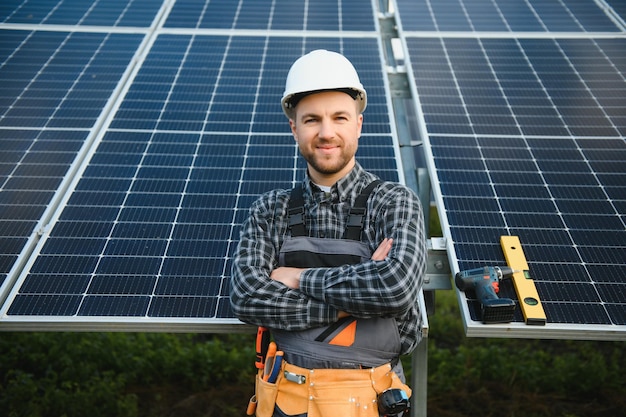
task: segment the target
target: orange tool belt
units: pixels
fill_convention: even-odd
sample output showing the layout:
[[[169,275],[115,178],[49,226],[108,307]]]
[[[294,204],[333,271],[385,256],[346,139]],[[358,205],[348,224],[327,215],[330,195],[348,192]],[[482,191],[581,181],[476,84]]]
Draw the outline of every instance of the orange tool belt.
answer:
[[[259,417],[272,417],[276,407],[287,415],[298,415],[306,413],[310,417],[332,417],[343,416],[366,417],[379,417],[377,402],[377,395],[389,388],[402,388],[410,398],[411,389],[399,379],[389,363],[374,368],[364,369],[305,369],[283,362],[277,378],[273,383],[263,380],[263,369],[256,377],[256,392],[250,401],[247,414]]]

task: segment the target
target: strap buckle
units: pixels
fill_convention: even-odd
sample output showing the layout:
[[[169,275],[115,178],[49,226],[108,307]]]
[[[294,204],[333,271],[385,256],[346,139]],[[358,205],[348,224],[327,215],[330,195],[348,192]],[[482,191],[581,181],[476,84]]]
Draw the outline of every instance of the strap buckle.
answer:
[[[304,384],[306,381],[306,376],[304,375],[296,374],[292,372],[286,371],[284,371],[284,378],[289,381],[294,382],[300,385]]]

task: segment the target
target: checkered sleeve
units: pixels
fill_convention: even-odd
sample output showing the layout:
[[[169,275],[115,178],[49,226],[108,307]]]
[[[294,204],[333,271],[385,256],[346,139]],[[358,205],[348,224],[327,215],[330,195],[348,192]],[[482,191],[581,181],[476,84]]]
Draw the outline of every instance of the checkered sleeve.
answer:
[[[301,330],[328,324],[336,320],[337,310],[326,303],[315,299],[298,290],[293,290],[270,278],[270,273],[278,264],[278,252],[287,227],[285,219],[286,202],[289,194],[283,191],[273,191],[262,196],[252,205],[249,216],[242,225],[239,244],[233,259],[230,294],[231,306],[235,315],[241,320],[247,323],[286,330]]]

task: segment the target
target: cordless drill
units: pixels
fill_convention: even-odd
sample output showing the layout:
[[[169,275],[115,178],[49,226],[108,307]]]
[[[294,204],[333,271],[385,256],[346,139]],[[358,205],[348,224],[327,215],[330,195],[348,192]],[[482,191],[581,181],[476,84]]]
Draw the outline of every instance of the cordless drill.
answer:
[[[512,321],[515,308],[515,302],[509,298],[500,298],[496,295],[499,291],[499,284],[501,279],[510,278],[516,271],[508,267],[497,267],[485,266],[485,267],[458,272],[455,277],[456,286],[462,291],[470,289],[474,289],[477,297],[481,304],[482,321],[486,324],[493,323],[507,323]]]

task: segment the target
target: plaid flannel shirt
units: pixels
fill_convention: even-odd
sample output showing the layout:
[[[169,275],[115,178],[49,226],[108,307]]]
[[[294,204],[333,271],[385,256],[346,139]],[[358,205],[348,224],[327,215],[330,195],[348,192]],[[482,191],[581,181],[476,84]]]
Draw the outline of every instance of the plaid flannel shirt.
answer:
[[[249,216],[242,226],[240,241],[233,261],[230,293],[231,305],[236,316],[243,321],[255,325],[294,331],[327,325],[337,320],[338,311],[344,311],[356,317],[393,317],[397,319],[403,355],[412,351],[421,338],[421,317],[418,305],[418,295],[423,282],[427,252],[425,242],[422,208],[416,194],[401,184],[384,182],[373,191],[368,201],[363,240],[369,245],[372,254],[385,237],[393,239],[392,249],[385,260],[328,268],[312,268],[301,273],[300,289],[291,289],[270,278],[270,272],[278,266],[278,255],[284,239],[288,236],[287,211],[290,190],[275,190],[265,193],[252,205]],[[323,192],[307,178],[304,182],[305,224],[310,237],[341,239],[345,229],[348,211],[361,191],[377,177],[366,171],[358,163],[350,173],[333,186],[330,193]]]

